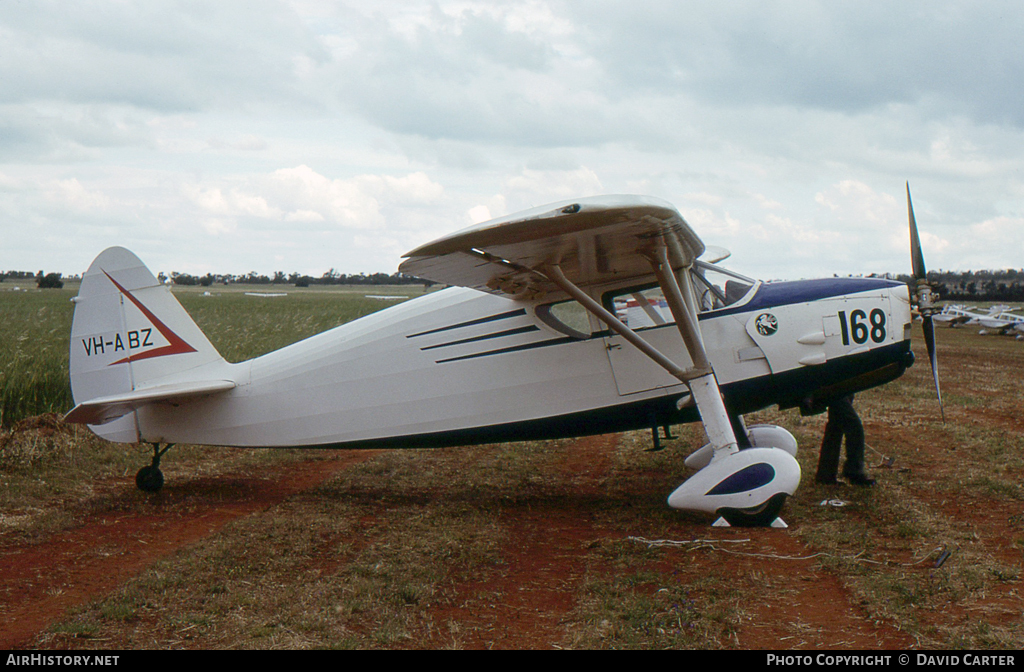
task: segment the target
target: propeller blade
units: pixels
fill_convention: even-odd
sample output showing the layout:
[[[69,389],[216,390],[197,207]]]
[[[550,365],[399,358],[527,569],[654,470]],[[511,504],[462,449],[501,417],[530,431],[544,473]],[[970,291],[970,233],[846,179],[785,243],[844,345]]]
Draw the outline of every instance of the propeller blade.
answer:
[[[915,279],[925,279],[927,274],[920,243],[916,221],[913,210],[909,185],[908,181],[906,187],[909,221],[911,256],[913,273],[912,274]]]
[[[944,411],[941,395],[939,380],[937,356],[933,317],[929,314],[924,316],[923,321],[923,329],[924,337],[929,357],[934,383],[943,423],[945,422]]]
[[[943,424],[945,420],[940,388],[933,316],[936,310],[932,303],[932,291],[927,281],[927,274],[912,204],[909,181],[906,185],[912,268],[913,277],[915,282],[912,288],[919,312],[923,319],[923,333],[929,357],[937,398],[940,406]]]

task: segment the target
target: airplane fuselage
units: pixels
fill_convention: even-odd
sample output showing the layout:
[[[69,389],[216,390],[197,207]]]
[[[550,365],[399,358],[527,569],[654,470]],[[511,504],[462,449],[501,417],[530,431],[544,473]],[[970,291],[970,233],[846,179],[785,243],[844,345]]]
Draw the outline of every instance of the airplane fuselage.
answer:
[[[573,326],[561,322],[542,301],[524,302],[463,288],[449,288],[400,304],[246,362],[221,365],[217,375],[236,383],[229,392],[177,403],[150,405],[102,427],[102,435],[113,440],[260,447],[429,447],[521,439],[544,439],[628,430],[700,420],[685,385],[590,316]],[[874,278],[834,278],[823,280],[755,284],[740,301],[698,314],[701,335],[729,410],[740,415],[775,404],[819,413],[830,400],[898,378],[913,361],[909,338],[911,315],[907,285]],[[685,367],[691,361],[671,319],[663,323],[636,327],[637,334]],[[609,305],[626,288],[604,287],[593,296]]]

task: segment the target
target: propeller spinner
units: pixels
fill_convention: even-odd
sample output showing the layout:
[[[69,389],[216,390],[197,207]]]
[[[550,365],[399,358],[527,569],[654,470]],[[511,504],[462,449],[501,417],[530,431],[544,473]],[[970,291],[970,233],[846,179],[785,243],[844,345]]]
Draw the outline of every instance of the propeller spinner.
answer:
[[[923,332],[931,366],[934,383],[943,421],[945,421],[940,389],[933,317],[933,315],[941,310],[934,305],[932,298],[932,289],[927,280],[927,274],[912,204],[911,196],[908,182],[906,187],[909,222],[912,271],[914,282],[913,292],[918,308],[923,320]]]

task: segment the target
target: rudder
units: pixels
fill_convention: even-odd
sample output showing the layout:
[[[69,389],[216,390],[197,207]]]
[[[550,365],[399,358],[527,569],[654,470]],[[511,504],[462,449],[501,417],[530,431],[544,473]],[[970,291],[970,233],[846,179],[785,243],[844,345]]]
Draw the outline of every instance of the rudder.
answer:
[[[133,253],[124,248],[114,247],[103,251],[93,262],[84,276],[75,304],[70,347],[70,372],[72,392],[76,405],[99,398],[128,393],[170,379],[180,378],[179,374],[222,361],[221,356],[166,286],[162,285]],[[135,440],[127,436],[134,433],[134,423],[129,416],[101,427],[92,427],[99,435],[118,440]]]

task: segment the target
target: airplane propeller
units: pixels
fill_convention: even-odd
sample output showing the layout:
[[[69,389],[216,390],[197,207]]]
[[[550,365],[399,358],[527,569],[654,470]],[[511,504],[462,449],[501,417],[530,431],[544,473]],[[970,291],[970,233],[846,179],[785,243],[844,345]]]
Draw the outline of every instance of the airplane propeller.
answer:
[[[945,421],[939,381],[934,325],[932,316],[942,310],[935,306],[932,300],[932,289],[927,280],[927,274],[911,200],[911,196],[908,182],[906,187],[910,234],[910,240],[914,297],[923,320],[923,333],[930,361],[933,378],[943,422]]]

